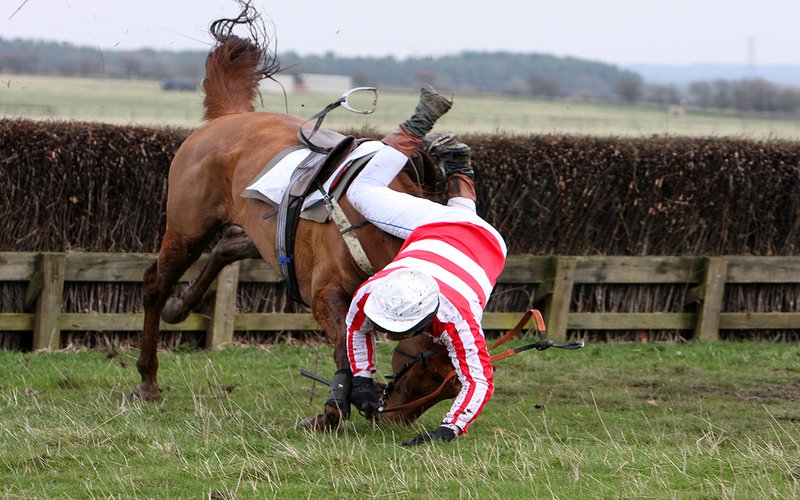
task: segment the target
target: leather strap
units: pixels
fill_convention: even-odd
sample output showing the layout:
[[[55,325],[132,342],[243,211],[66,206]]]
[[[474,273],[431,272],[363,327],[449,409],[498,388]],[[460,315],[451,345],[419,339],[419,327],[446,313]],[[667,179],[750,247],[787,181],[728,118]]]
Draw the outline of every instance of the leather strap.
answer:
[[[489,351],[505,343],[520,333],[529,320],[533,316],[535,320],[535,326],[540,334],[546,334],[545,325],[543,318],[540,312],[535,309],[530,309],[516,325],[516,326],[492,344]],[[379,410],[379,412],[384,413],[400,411],[416,408],[439,395],[444,389],[453,379],[456,375],[455,369],[445,377],[443,381],[435,391],[428,395],[398,406]],[[490,358],[492,365],[497,361],[513,356],[522,350],[509,349]]]
[[[317,188],[321,194],[332,219],[337,226],[353,258],[361,270],[366,274],[370,276],[375,274],[375,270],[361,244],[356,234],[351,230],[353,227],[343,210],[335,198],[330,197],[321,184]]]
[[[291,196],[292,188],[295,182],[309,169],[315,166],[326,157],[322,154],[312,152],[292,174],[289,187],[287,188],[279,205],[276,236],[276,252],[283,283],[291,299],[307,306],[300,293],[295,271],[294,254],[294,247],[297,225],[305,196]]]

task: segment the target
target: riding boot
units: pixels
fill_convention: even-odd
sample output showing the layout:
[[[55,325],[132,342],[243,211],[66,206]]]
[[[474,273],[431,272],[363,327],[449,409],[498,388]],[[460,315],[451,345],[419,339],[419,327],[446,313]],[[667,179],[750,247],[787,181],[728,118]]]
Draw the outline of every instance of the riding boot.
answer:
[[[410,157],[418,148],[423,139],[410,132],[402,123],[397,129],[382,139],[382,142],[392,147],[400,152],[407,157]]]
[[[427,84],[421,88],[419,101],[413,115],[402,124],[409,132],[421,138],[431,131],[436,121],[448,111],[452,107],[452,102],[440,94],[431,86]]]
[[[352,373],[350,369],[341,369],[336,372],[331,383],[331,387],[329,395],[325,405],[338,409],[342,418],[347,419],[350,414],[350,403],[349,399],[352,386]]]
[[[416,151],[423,138],[433,127],[437,119],[446,113],[453,103],[440,95],[429,85],[425,85],[421,90],[418,104],[413,115],[381,141],[409,157]]]

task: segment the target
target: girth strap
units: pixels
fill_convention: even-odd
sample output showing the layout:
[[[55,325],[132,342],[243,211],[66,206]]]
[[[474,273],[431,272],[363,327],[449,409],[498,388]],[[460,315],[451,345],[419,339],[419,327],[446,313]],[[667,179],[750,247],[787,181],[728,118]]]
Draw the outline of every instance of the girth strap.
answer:
[[[353,148],[355,140],[351,137],[347,137],[326,153],[311,152],[295,169],[292,173],[289,184],[283,195],[277,210],[276,252],[281,274],[281,281],[287,289],[290,299],[308,306],[302,299],[295,270],[294,256],[296,231],[306,198],[316,189],[321,193],[327,210],[337,226],[352,256],[362,271],[371,276],[375,271],[360,243],[352,225],[333,195],[328,194],[323,186],[328,177]],[[353,161],[350,166],[355,170],[367,162],[371,154]],[[331,189],[336,192],[344,192],[341,190]]]
[[[308,305],[302,299],[296,277],[294,258],[294,250],[297,225],[299,221],[299,215],[305,200],[305,196],[293,196],[291,188],[298,179],[325,159],[326,155],[312,152],[292,174],[289,187],[285,191],[278,209],[278,214],[276,238],[276,252],[282,278],[282,282],[286,288],[290,298],[304,305]]]
[[[338,202],[327,193],[320,183],[318,189],[330,214],[332,219],[339,229],[342,236],[352,256],[359,267],[364,273],[371,276],[375,271],[356,234],[352,232],[353,226],[342,209]]]

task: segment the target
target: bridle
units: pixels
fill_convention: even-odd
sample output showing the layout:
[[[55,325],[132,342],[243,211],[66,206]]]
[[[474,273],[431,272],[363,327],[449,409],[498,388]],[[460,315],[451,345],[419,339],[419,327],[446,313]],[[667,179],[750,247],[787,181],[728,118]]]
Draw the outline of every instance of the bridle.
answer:
[[[401,376],[419,362],[423,371],[431,378],[441,383],[443,381],[443,377],[437,373],[428,369],[426,363],[426,359],[437,355],[444,358],[444,355],[438,351],[433,349],[428,350],[416,355],[411,354],[399,348],[399,345],[393,352],[403,355],[411,360],[400,367],[396,373],[387,377],[391,381],[397,381]]]
[[[442,353],[433,349],[427,350],[417,355],[411,354],[399,348],[399,346],[393,351],[410,359],[392,375],[388,376],[389,382],[385,386],[379,401],[378,413],[382,413],[400,411],[418,407],[439,394],[456,373],[453,369],[445,378],[427,367],[426,360],[434,356],[445,357]],[[432,393],[409,403],[390,408],[386,408],[390,394],[401,377],[417,364],[419,364],[426,375],[436,381],[440,383],[439,387]]]

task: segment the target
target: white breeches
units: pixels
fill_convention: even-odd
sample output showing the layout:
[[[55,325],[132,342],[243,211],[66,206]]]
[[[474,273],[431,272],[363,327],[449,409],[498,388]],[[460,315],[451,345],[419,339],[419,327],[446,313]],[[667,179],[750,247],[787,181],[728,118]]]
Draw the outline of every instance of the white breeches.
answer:
[[[422,225],[438,222],[473,222],[479,225],[487,225],[476,213],[475,201],[457,196],[448,200],[447,206],[428,200],[392,190],[387,186],[402,169],[408,160],[406,156],[390,146],[386,146],[377,152],[355,179],[347,191],[348,200],[361,215],[384,231],[405,240],[414,229]]]

